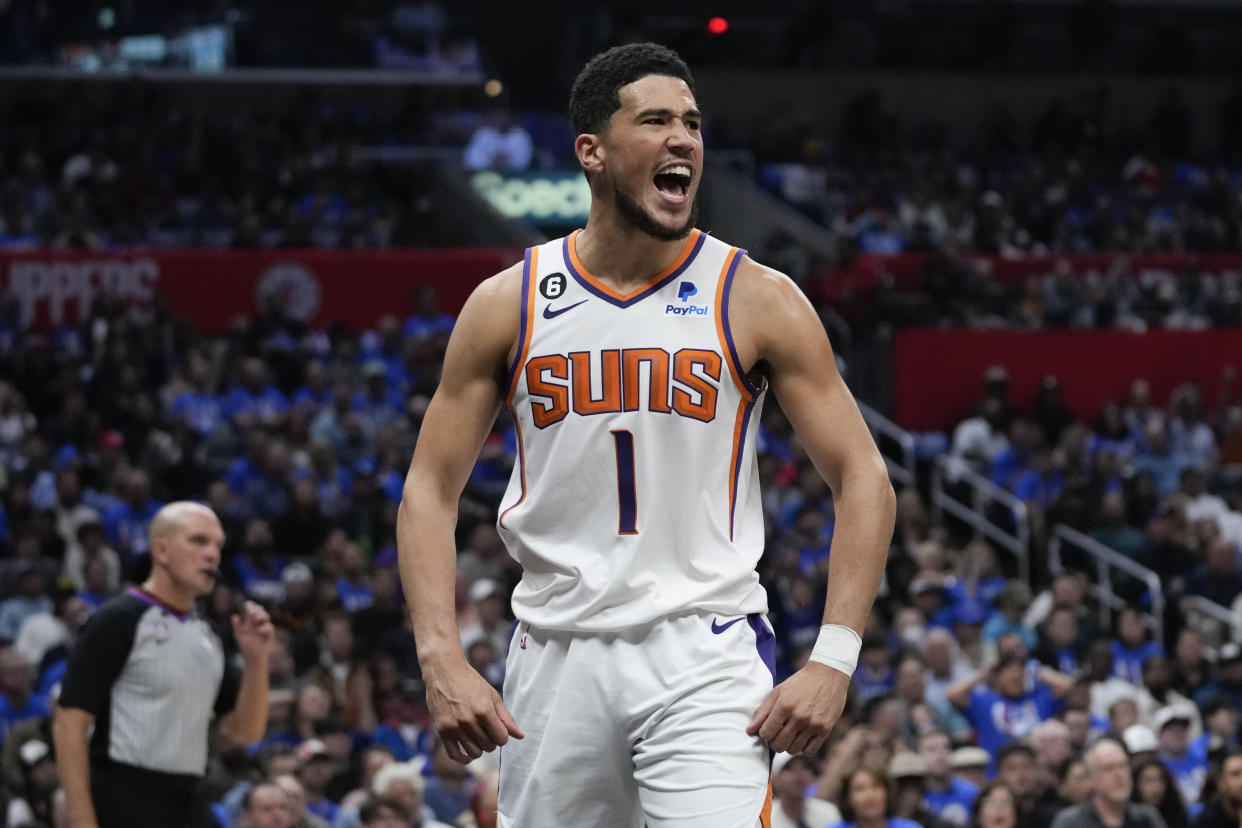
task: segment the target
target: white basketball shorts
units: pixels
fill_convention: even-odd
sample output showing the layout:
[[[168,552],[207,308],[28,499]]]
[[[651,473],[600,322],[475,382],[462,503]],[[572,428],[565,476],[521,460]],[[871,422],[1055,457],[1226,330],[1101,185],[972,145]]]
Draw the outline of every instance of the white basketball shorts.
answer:
[[[769,623],[759,615],[726,617],[689,611],[620,633],[592,634],[546,631],[519,623],[510,644],[503,699],[526,738],[510,740],[500,751],[499,828],[555,828],[559,826],[610,828],[755,828],[768,825],[770,753],[762,740],[745,733],[753,714],[773,688],[774,637]]]

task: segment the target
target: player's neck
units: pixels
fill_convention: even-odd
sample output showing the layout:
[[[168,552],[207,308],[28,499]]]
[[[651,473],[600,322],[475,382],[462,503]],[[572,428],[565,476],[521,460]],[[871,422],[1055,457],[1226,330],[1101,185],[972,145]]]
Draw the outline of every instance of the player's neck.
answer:
[[[615,214],[590,217],[587,225],[574,239],[575,251],[580,262],[591,275],[623,293],[642,285],[674,262],[686,246],[688,237],[667,241],[657,239],[635,228],[623,225]]]

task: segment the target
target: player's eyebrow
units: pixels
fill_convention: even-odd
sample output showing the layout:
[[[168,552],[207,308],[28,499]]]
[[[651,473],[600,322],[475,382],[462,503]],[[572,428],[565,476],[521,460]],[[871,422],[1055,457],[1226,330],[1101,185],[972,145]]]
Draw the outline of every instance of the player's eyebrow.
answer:
[[[635,118],[641,119],[652,116],[669,117],[680,117],[685,118],[690,117],[698,119],[702,119],[702,113],[694,108],[687,109],[679,115],[672,110],[667,108],[649,108],[640,111]]]

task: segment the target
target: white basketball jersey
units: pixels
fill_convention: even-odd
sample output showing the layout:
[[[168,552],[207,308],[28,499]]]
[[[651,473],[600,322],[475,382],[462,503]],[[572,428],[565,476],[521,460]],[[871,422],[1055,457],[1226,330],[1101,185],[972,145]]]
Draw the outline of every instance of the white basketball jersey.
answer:
[[[519,351],[511,367],[506,398],[517,424],[519,455],[498,519],[500,533],[525,572],[512,598],[516,618],[540,628],[594,632],[618,631],[690,608],[732,616],[767,611],[766,595],[754,569],[765,545],[755,442],[764,389],[751,383],[739,363],[728,324],[729,289],[742,252],[695,229],[675,262],[637,290],[622,296],[588,273],[575,255],[575,234],[526,251]]]

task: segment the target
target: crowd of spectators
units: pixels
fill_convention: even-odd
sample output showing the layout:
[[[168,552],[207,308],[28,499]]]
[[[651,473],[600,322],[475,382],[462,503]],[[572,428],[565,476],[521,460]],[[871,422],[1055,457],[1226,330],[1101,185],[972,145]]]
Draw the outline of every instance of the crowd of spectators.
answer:
[[[395,516],[404,474],[454,320],[426,308],[404,320],[386,316],[370,331],[304,330],[272,310],[210,338],[160,309],[142,326],[105,295],[81,326],[47,334],[12,330],[0,366],[0,548],[0,737],[10,811],[52,825],[57,798],[47,714],[76,631],[92,610],[146,570],[147,525],[160,503],[190,497],[211,505],[226,526],[225,578],[202,609],[228,642],[227,616],[240,594],[269,606],[278,628],[268,736],[250,750],[217,738],[207,785],[224,825],[255,825],[251,811],[269,800],[294,804],[302,824],[356,825],[365,790],[398,796],[401,810],[422,815],[422,826],[488,824],[483,798],[493,795],[494,767],[453,764],[429,732],[421,681],[396,569]],[[901,782],[888,807],[910,819],[966,823],[978,785],[995,776],[1025,825],[1044,825],[1095,770],[1072,759],[1098,734],[1113,733],[1141,760],[1155,755],[1170,769],[1185,807],[1197,812],[1218,751],[1236,740],[1242,693],[1242,651],[1226,629],[1197,626],[1171,600],[1164,645],[1150,638],[1142,589],[1118,583],[1131,607],[1103,626],[1088,597],[1088,576],[1079,568],[1023,583],[993,547],[933,518],[919,489],[903,490],[885,584],[864,641],[851,704],[829,748],[819,759],[783,761],[774,778],[778,796],[796,811],[799,787],[816,791],[815,805],[860,814],[875,806],[847,770],[856,761],[890,768]],[[1187,385],[1162,409],[1141,384],[1089,426],[1073,421],[1050,381],[1035,411],[1014,410],[1002,374],[991,372],[978,415],[945,438],[951,453],[1016,493],[1032,507],[1036,559],[1052,522],[1066,522],[1161,573],[1171,596],[1196,595],[1231,604],[1242,587],[1238,470],[1242,457],[1242,407],[1231,385],[1214,401]],[[761,566],[779,639],[778,678],[803,664],[819,628],[834,519],[831,496],[775,406],[762,418],[760,465],[769,542]],[[512,622],[506,598],[520,574],[495,530],[495,512],[515,456],[513,426],[501,418],[486,443],[460,508],[458,621],[469,662],[499,686]]]
[[[1178,87],[1169,86],[1156,96],[1149,112],[1120,114],[1106,86],[1071,99],[1053,99],[1032,123],[1021,123],[1001,104],[995,104],[976,134],[960,134],[934,122],[903,122],[874,90],[862,92],[844,104],[836,134],[830,136],[789,109],[772,111],[750,138],[760,183],[841,237],[853,239],[862,253],[930,252],[947,248],[999,255],[1062,253],[1238,250],[1242,243],[1242,160],[1237,149],[1242,133],[1242,87],[1236,87],[1220,102],[1218,124],[1202,124]]]

